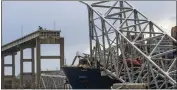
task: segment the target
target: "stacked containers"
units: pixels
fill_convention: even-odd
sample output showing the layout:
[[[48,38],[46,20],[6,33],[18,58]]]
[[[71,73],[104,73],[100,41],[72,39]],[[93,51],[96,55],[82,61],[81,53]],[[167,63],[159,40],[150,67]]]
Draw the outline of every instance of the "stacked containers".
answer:
[[[173,26],[175,27],[172,27],[171,34],[171,36],[177,40],[177,26]],[[177,49],[177,43],[174,42],[173,44]]]
[[[171,36],[177,40],[177,26],[173,26],[175,27],[172,27],[171,34]]]
[[[172,27],[171,34],[171,36],[175,38],[177,41],[177,26],[173,26],[175,27]],[[176,49],[176,52],[174,52],[174,56],[177,56],[177,43],[174,42],[173,44]],[[177,81],[177,76],[176,79]],[[176,65],[176,67],[177,67],[177,66]],[[177,75],[177,72],[176,73]]]
[[[173,26],[175,27],[172,27],[171,34],[171,36],[177,40],[177,26]],[[174,42],[173,44],[176,49],[177,49],[177,47],[177,43]],[[174,55],[177,55],[177,50],[176,51],[175,53],[174,51]]]

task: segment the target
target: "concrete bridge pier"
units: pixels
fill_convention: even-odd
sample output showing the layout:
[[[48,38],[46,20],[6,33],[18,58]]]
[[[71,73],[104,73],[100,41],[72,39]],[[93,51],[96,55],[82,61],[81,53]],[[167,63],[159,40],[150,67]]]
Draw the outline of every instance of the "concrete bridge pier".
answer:
[[[39,88],[40,84],[40,80],[41,70],[41,64],[40,51],[40,38],[36,38],[36,66],[37,64],[36,68],[37,66],[36,71],[37,71],[36,76],[37,74],[36,79],[36,88]]]
[[[57,38],[45,38],[43,39],[39,37],[40,38],[36,38],[36,66],[37,64],[36,68],[36,72],[37,70],[36,75],[37,75],[36,78],[36,88],[39,88],[40,87],[40,83],[41,71],[41,59],[51,59],[49,60],[54,59],[59,59],[60,61],[60,70],[62,65],[63,67],[64,63],[64,38],[62,37],[55,39]],[[59,47],[60,45],[59,49],[60,47],[60,55],[54,56],[41,56],[41,51],[40,53],[41,49],[41,44],[60,44]]]
[[[35,65],[34,58],[34,50],[35,46],[33,45],[23,45],[25,46],[21,46],[20,51],[20,87],[23,88],[24,88],[24,75],[31,75],[32,77],[32,84],[36,83],[35,82],[35,67],[34,63]],[[25,59],[23,56],[24,52],[22,51],[27,48],[30,48],[31,50],[31,59]],[[28,62],[31,63],[31,72],[24,72],[24,62]],[[31,88],[34,88],[34,85],[32,85]]]
[[[1,89],[4,89],[4,55],[2,53],[1,58]]]
[[[6,87],[4,86],[5,80],[10,80],[12,83],[12,88],[16,88],[16,83],[15,70],[15,57],[16,53],[9,53],[7,54],[2,54],[1,59],[1,88],[3,89]],[[11,58],[12,62],[12,64],[5,64],[5,59],[4,58],[9,55],[10,55],[12,56],[12,60]],[[11,67],[12,69],[12,75],[5,75],[4,70],[5,72],[5,67]]]

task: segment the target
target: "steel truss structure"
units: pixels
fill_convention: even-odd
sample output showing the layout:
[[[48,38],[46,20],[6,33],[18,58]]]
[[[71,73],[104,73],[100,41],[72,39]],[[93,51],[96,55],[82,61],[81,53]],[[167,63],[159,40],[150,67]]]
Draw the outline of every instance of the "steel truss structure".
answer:
[[[55,72],[51,73],[43,73],[41,74],[40,83],[40,88],[43,89],[68,89],[72,87],[66,82],[66,78],[64,74],[62,73],[64,72]]]
[[[148,20],[148,18],[138,11],[131,6],[128,2],[124,1],[94,1],[96,2],[89,1],[85,2],[81,1],[81,3],[85,4],[88,8],[89,31],[90,45],[90,55],[84,56],[87,57],[92,66],[97,68],[98,62],[104,67],[105,71],[103,74],[107,74],[111,75],[119,80],[123,82],[132,83],[147,83],[149,88],[153,89],[170,88],[168,89],[176,88],[176,73],[177,75],[176,68],[176,58],[177,60],[176,51],[176,46],[173,45],[173,43],[177,43],[177,41],[153,22]],[[63,88],[64,76],[53,74],[55,75],[45,74],[41,74],[41,88]],[[141,65],[137,67],[132,60],[134,59],[138,60]],[[72,64],[73,65],[77,57],[76,56]],[[130,60],[130,63],[127,61]]]
[[[93,2],[89,1],[85,2],[82,1],[88,8],[89,27],[90,47],[90,62],[94,62],[93,66],[97,67],[96,61],[99,61],[105,68],[109,70],[115,75],[116,75],[117,79],[122,79],[126,82],[137,83],[148,83],[148,88],[176,88],[176,59],[176,47],[171,43],[177,43],[175,39],[162,30],[161,28],[151,21],[141,13],[135,9],[128,3],[125,1],[101,1]],[[134,59],[138,59],[142,66],[135,66],[132,61],[130,66],[126,60],[133,60]]]

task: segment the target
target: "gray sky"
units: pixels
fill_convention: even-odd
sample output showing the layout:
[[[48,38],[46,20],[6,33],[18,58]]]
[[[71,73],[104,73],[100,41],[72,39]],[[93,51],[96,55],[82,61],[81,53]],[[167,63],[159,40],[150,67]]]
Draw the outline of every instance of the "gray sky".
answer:
[[[58,30],[62,29],[61,30],[61,34],[65,39],[65,57],[67,61],[65,62],[70,65],[73,59],[76,54],[76,51],[84,52],[88,52],[89,41],[88,28],[88,18],[87,7],[83,4],[77,1],[3,1],[2,4],[2,43],[3,45],[22,36],[22,34],[25,35],[34,31],[37,30],[38,26],[46,27],[48,29],[53,29],[54,27],[54,19],[56,23],[55,28]],[[135,8],[146,16],[150,20],[154,21],[157,25],[162,26],[162,27],[166,32],[170,32],[171,27],[172,27],[176,25],[176,2],[174,1],[129,1],[130,4]],[[59,54],[59,49],[57,45],[42,45],[42,55],[55,55]],[[59,60],[42,60],[42,69],[46,70],[47,69],[51,70],[54,69],[59,68]],[[16,56],[16,74],[19,74],[19,62],[20,64],[19,56],[19,52]],[[31,64],[26,64],[25,62],[24,67],[25,67],[24,72],[28,72],[31,71]],[[26,58],[30,58],[30,50],[26,49],[25,52],[24,57]],[[5,63],[11,63],[11,58],[10,56],[5,58],[6,59]],[[5,74],[10,74],[11,69],[10,68],[6,68],[5,70]],[[21,27],[23,24],[23,33],[21,33]]]

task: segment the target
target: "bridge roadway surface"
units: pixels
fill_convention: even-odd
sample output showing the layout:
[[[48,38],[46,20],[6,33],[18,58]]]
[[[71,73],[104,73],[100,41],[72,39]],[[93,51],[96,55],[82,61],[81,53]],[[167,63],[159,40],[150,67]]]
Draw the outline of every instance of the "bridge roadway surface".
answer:
[[[35,39],[40,36],[44,37],[53,36],[60,38],[60,31],[56,31],[46,30],[38,30],[34,32],[20,38],[4,45],[2,47],[2,53],[7,52],[11,52],[9,53],[14,52],[20,51],[20,47],[18,47],[27,43],[32,45],[36,45],[36,40]]]

